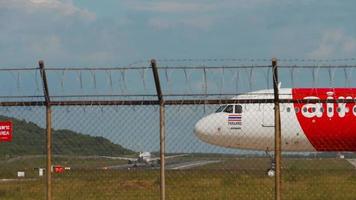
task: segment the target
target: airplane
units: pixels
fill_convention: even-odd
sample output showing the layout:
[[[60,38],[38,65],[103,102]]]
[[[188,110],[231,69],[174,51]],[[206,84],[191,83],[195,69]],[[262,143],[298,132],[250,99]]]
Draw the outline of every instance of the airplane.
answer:
[[[139,152],[139,153],[138,157],[134,158],[126,157],[117,157],[101,156],[104,158],[116,160],[127,160],[128,162],[128,164],[132,164],[134,166],[132,167],[145,166],[149,166],[153,167],[157,164],[158,166],[160,163],[160,157],[152,157],[152,154],[149,152]],[[187,155],[188,154],[178,154],[180,155],[165,156],[165,159],[170,159]]]
[[[282,145],[282,151],[295,152],[320,152],[324,151],[349,152],[356,152],[356,88],[281,88],[279,94],[279,99],[288,99],[299,100],[303,99],[324,100],[355,100],[355,103],[345,103],[341,102],[333,103],[307,103],[281,103],[280,106]],[[195,124],[194,131],[196,136],[201,140],[207,143],[224,147],[254,150],[262,150],[267,152],[274,149],[274,103],[264,103],[262,104],[235,104],[221,105],[215,112],[201,119]],[[232,99],[274,99],[274,95],[273,90],[260,90],[236,96]],[[270,176],[274,176],[274,163],[272,160],[271,167],[266,173]]]

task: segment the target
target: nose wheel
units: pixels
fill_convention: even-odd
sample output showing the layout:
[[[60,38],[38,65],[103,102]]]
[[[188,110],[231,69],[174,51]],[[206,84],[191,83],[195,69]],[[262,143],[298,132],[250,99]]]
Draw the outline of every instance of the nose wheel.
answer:
[[[266,173],[268,175],[266,176],[273,177],[275,176],[275,162],[274,157],[270,154],[268,150],[266,150],[266,153],[267,155],[270,159],[270,163],[271,163],[270,167],[267,171]]]
[[[271,163],[271,168],[267,170],[267,175],[270,177],[274,177],[275,175],[275,163],[273,160]]]

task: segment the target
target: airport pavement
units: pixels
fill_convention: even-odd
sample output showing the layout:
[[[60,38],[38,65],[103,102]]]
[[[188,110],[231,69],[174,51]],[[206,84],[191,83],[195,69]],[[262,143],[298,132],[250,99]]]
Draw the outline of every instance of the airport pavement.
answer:
[[[176,163],[167,163],[166,165],[166,169],[171,170],[185,169],[189,169],[206,165],[209,164],[222,162],[219,160],[199,160],[197,161],[192,161]],[[134,169],[133,165],[131,164],[123,164],[119,165],[109,166],[101,168],[102,169],[114,169],[118,170],[123,169]],[[152,167],[148,165],[140,165],[136,167],[138,168],[151,169],[159,169],[159,166],[156,166]]]
[[[222,162],[219,160],[201,160],[199,161],[193,161],[180,163],[169,165],[165,168],[174,170],[183,169],[189,169],[197,167],[206,165],[209,164]]]
[[[131,164],[122,164],[120,165],[116,165],[103,167],[100,169],[127,169],[133,167],[133,165]]]
[[[0,183],[12,182],[25,181],[34,181],[39,179],[33,178],[18,178],[16,179],[0,179]]]
[[[355,167],[356,170],[356,159],[347,159],[347,161]]]

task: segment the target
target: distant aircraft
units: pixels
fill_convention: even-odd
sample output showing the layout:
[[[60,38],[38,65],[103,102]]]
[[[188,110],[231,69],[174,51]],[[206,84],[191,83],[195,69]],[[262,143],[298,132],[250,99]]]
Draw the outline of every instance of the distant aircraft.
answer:
[[[281,112],[282,150],[287,151],[301,152],[330,151],[342,152],[347,151],[356,151],[356,88],[319,88],[315,89],[307,88],[285,88],[280,90],[279,99],[292,99],[297,100],[304,99],[325,100],[329,99],[340,100],[348,99],[355,100],[355,103],[292,103],[280,104]],[[232,104],[220,106],[215,113],[209,115],[201,119],[196,123],[194,131],[197,137],[201,140],[208,143],[224,147],[256,150],[271,151],[274,149],[274,103],[267,103],[265,104]],[[274,99],[273,90],[259,90],[261,91],[252,92],[237,96],[232,99]],[[274,173],[274,163],[272,162],[271,167],[268,171],[272,176]]]
[[[128,164],[132,164],[134,168],[140,165],[151,166],[159,165],[160,163],[160,157],[152,157],[152,154],[149,152],[140,152],[138,156],[139,157],[134,158],[126,157],[114,157],[102,156],[105,158],[117,160],[127,160],[128,162]],[[170,159],[187,155],[188,154],[179,154],[181,155],[165,156],[165,159]]]

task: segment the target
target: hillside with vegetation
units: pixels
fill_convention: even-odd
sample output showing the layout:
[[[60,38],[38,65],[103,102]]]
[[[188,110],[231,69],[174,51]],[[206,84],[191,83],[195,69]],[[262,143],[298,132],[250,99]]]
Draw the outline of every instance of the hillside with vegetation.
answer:
[[[81,155],[85,156],[94,155],[116,156],[126,154],[131,154],[134,152],[119,145],[113,143],[109,140],[100,136],[91,136],[69,130],[52,130],[53,137],[52,143],[53,145],[53,154],[60,155]],[[24,155],[36,155],[45,154],[46,150],[46,130],[40,127],[35,123],[8,117],[0,116],[0,121],[13,121],[13,135],[12,142],[0,142],[0,157],[10,157]]]

